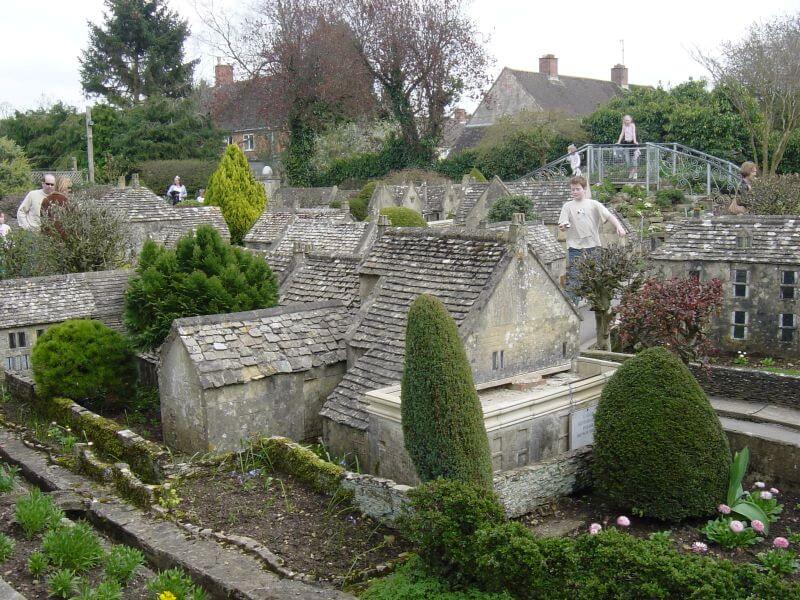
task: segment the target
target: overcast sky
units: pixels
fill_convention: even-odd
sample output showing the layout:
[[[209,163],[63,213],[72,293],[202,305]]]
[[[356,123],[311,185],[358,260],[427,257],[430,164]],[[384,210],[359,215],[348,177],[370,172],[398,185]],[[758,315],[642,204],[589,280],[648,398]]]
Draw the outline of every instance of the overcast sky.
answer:
[[[714,49],[721,41],[739,38],[752,20],[800,10],[800,0],[760,0],[756,2],[740,0],[674,0],[670,2],[578,0],[563,2],[528,0],[474,0],[470,10],[482,32],[490,37],[489,51],[496,61],[491,73],[492,78],[505,66],[534,71],[538,69],[538,57],[549,52],[558,56],[560,74],[609,79],[611,66],[622,60],[621,42],[623,38],[630,83],[667,86],[703,76],[703,69],[689,56],[692,48]],[[78,57],[88,42],[87,20],[100,22],[104,0],[0,0],[2,18],[0,25],[0,112],[5,107],[23,110],[60,101],[82,107],[87,103],[80,90]],[[209,80],[213,78],[214,54],[194,36],[188,44],[187,55],[202,59],[198,75]],[[189,20],[194,32],[200,33],[201,22],[194,8],[195,0],[170,0],[170,5]],[[216,5],[241,5],[246,2],[228,0],[216,0]],[[472,110],[476,103],[465,101],[463,105]]]

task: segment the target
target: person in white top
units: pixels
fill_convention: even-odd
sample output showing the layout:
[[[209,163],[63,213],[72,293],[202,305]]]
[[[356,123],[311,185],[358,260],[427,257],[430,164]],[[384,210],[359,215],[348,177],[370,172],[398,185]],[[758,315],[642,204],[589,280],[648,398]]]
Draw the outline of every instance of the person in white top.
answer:
[[[205,190],[204,189],[200,189],[197,194],[196,201],[202,204],[204,201]]]
[[[56,183],[54,175],[48,173],[44,176],[41,189],[37,190],[33,190],[28,193],[19,207],[17,213],[17,220],[20,227],[27,230],[38,230],[41,225],[41,208],[43,200],[49,195],[54,192]]]
[[[182,185],[180,177],[176,175],[172,184],[167,191],[167,196],[172,202],[173,206],[187,198],[187,191],[184,185]]]
[[[574,176],[581,176],[582,174],[580,167],[581,163],[581,160],[576,147],[574,144],[570,144],[567,149],[568,153],[569,161],[573,177]]]
[[[2,212],[0,212],[0,239],[5,239],[10,232],[10,227],[5,222],[5,214]]]
[[[575,280],[575,275],[573,263],[583,254],[593,252],[601,246],[600,233],[600,225],[609,220],[615,227],[620,238],[624,238],[627,232],[619,221],[604,205],[597,201],[587,197],[587,180],[581,176],[575,176],[570,181],[570,194],[572,199],[568,201],[563,205],[558,222],[559,229],[565,233],[568,251],[567,276],[566,291],[576,304],[579,298],[572,291]]]
[[[623,116],[621,131],[616,144],[638,146],[639,142],[637,136],[635,123],[630,115]],[[625,150],[624,153],[625,162],[629,170],[628,179],[637,179],[638,175],[638,159],[641,153],[638,149]]]

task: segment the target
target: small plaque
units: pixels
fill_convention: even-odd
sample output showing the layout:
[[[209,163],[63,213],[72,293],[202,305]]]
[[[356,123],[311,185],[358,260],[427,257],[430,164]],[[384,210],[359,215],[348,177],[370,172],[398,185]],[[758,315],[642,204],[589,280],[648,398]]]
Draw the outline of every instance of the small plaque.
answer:
[[[594,439],[594,417],[597,407],[597,403],[587,408],[577,410],[570,415],[570,449],[573,449],[592,444]]]

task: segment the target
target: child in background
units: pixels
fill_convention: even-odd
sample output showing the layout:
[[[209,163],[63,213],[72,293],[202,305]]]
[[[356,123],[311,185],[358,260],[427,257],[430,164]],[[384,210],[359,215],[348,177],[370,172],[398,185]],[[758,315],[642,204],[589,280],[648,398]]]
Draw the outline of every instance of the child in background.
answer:
[[[582,174],[580,167],[581,163],[581,160],[576,147],[574,144],[570,144],[567,149],[568,153],[569,161],[573,177],[574,176],[581,176]]]
[[[196,201],[200,203],[204,203],[204,199],[205,191],[204,189],[200,189],[197,194]]]
[[[10,228],[5,222],[5,216],[3,212],[0,212],[0,238],[5,239],[10,232]]]

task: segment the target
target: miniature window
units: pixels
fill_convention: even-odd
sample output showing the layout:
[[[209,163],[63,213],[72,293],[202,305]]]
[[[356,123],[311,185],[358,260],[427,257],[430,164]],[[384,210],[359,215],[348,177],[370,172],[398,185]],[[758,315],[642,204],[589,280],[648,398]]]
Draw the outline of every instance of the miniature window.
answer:
[[[254,148],[254,134],[243,134],[243,150],[248,151],[252,151]]]
[[[16,348],[16,334],[14,333],[9,333],[8,336],[9,348],[12,349]]]
[[[567,342],[562,342],[562,357],[564,357],[564,359],[567,355]]]
[[[229,145],[233,143],[233,137],[231,136],[227,136],[226,141],[227,144]]]
[[[499,370],[504,368],[504,350],[499,350],[501,351],[496,351],[492,353],[492,366],[493,370]]]
[[[734,269],[733,286],[733,293],[734,297],[744,298],[748,297],[748,289],[749,271],[742,269]]]
[[[745,249],[749,248],[751,244],[749,235],[742,234],[737,236],[736,240],[738,249]]]
[[[794,314],[788,313],[790,314],[781,314],[779,324],[780,340],[783,342],[790,342],[794,341],[794,335],[796,327],[796,320]]]
[[[795,297],[797,281],[797,271],[781,271],[780,299],[794,299]]]
[[[17,346],[21,348],[25,347],[27,346],[26,333],[24,332],[17,332]]]
[[[44,334],[45,330],[43,329],[38,329],[37,332],[37,339],[41,337]]]
[[[695,281],[700,281],[701,273],[702,272],[698,269],[693,269],[689,271],[689,278]]]
[[[748,315],[746,311],[734,311],[732,315],[732,324],[731,337],[734,339],[746,339],[747,335],[748,320]]]

